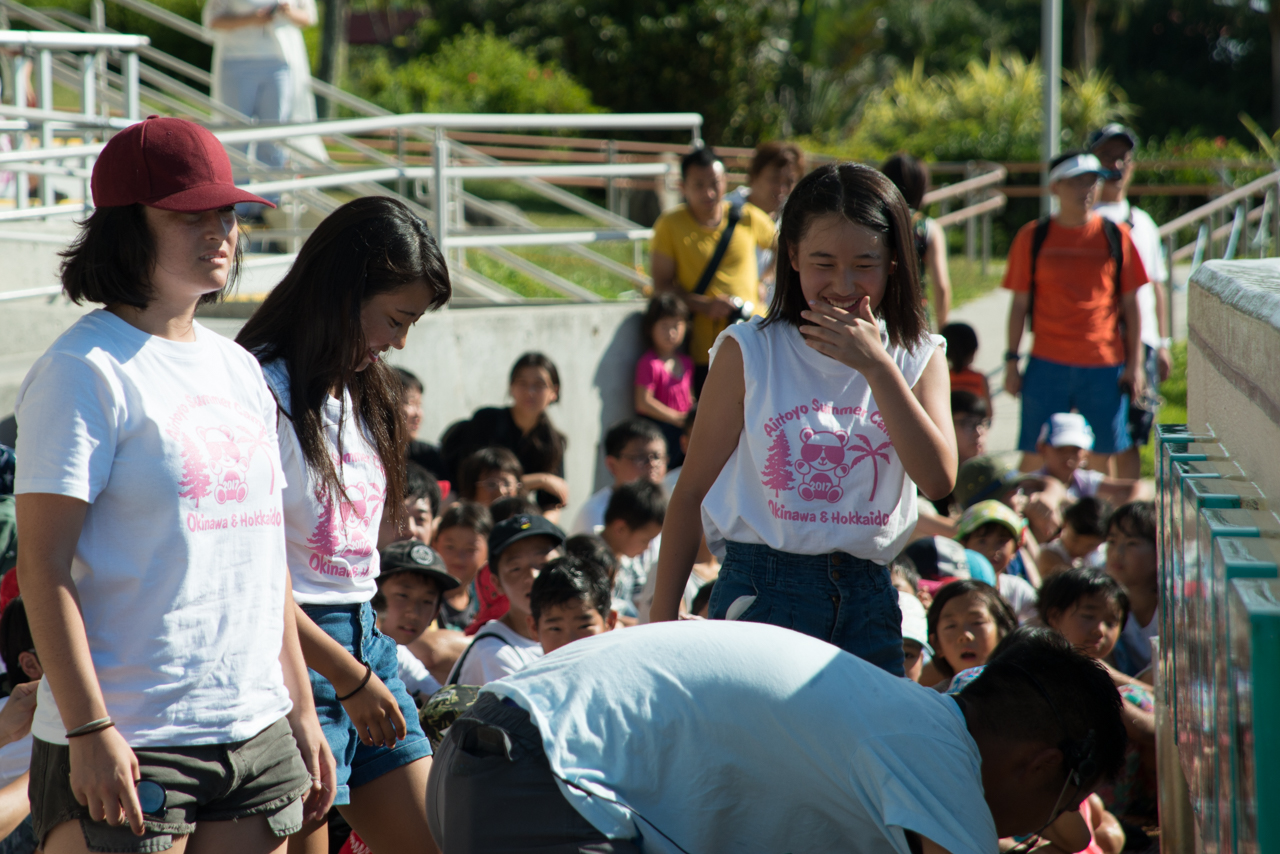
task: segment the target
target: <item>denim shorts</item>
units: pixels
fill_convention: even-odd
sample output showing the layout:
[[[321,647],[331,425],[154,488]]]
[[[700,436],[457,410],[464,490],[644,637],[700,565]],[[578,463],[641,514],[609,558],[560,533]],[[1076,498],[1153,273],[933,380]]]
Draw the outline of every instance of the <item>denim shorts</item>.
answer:
[[[904,662],[898,594],[891,582],[888,567],[841,552],[819,555],[801,555],[781,552],[764,545],[732,542],[726,543],[726,555],[712,593],[708,614],[713,619],[733,619],[765,623],[790,629],[829,642],[897,676],[904,676]]]
[[[79,820],[88,850],[99,852],[162,852],[174,847],[174,837],[192,834],[200,822],[232,821],[259,814],[265,815],[272,833],[282,838],[297,832],[303,824],[302,797],[310,790],[312,781],[286,720],[282,718],[248,740],[233,743],[170,747],[134,748],[142,779],[153,781],[165,789],[164,813],[146,816],[144,836],[136,836],[127,825],[117,827],[91,820],[88,809],[76,800],[70,784],[70,747],[34,739],[28,789],[35,838],[43,841],[54,828],[68,821]]]
[[[337,762],[336,806],[350,804],[350,791],[400,767],[431,755],[431,747],[419,723],[417,707],[398,675],[397,644],[376,628],[374,613],[367,603],[324,606],[302,605],[304,612],[321,628],[361,662],[369,665],[395,697],[406,722],[406,737],[391,748],[364,745],[359,739],[356,729],[337,698],[336,691],[328,680],[313,670],[309,671],[319,721]]]
[[[1070,366],[1031,356],[1023,375],[1021,397],[1021,428],[1018,451],[1035,454],[1040,430],[1053,414],[1076,410],[1087,419],[1095,435],[1094,452],[1108,455],[1126,450],[1132,445],[1129,430],[1129,398],[1118,386],[1125,366],[1101,367]]]

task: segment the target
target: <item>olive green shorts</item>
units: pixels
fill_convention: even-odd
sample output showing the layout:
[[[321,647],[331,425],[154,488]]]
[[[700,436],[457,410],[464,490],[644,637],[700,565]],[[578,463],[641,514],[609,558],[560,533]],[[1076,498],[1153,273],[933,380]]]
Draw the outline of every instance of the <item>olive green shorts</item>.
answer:
[[[87,809],[76,800],[70,785],[69,746],[34,740],[30,773],[29,794],[35,835],[42,845],[55,826],[78,819],[90,852],[160,852],[172,848],[174,837],[192,834],[200,821],[229,821],[263,813],[276,836],[282,838],[298,831],[303,823],[302,797],[311,788],[311,778],[286,720],[281,719],[248,740],[224,744],[134,749],[142,780],[152,780],[166,791],[164,807],[145,818],[145,834],[137,837],[128,826],[116,827],[92,820]]]

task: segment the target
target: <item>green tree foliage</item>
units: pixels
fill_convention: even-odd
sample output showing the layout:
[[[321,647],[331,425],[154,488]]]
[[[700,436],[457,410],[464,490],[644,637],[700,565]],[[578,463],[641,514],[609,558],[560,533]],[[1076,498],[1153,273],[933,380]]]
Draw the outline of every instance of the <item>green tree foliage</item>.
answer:
[[[439,0],[431,5],[435,18],[425,32],[424,45],[429,53],[437,42],[461,32],[466,25],[481,27],[490,22],[498,35],[508,36],[516,46],[533,50],[541,61],[557,60],[572,76],[589,86],[595,103],[614,111],[695,111],[704,114],[706,138],[717,141],[749,144],[777,133],[780,113],[776,93],[785,45],[788,5],[784,0],[575,0]]]
[[[971,61],[963,72],[926,76],[920,60],[911,70],[898,73],[891,84],[868,99],[853,135],[840,142],[826,144],[827,150],[875,162],[900,149],[932,160],[959,161],[974,159],[1005,161],[1038,159],[1042,132],[1042,75],[1038,65],[1024,60],[1018,54],[993,52],[987,62]],[[1083,76],[1067,74],[1063,95],[1064,144],[1080,145],[1090,129],[1112,120],[1124,120],[1132,110],[1106,74]]]
[[[569,113],[599,112],[587,90],[553,62],[540,63],[532,51],[517,47],[507,39],[494,34],[491,27],[483,32],[467,26],[461,34],[441,44],[435,52],[393,67],[383,52],[352,68],[350,86],[357,93],[394,112]]]

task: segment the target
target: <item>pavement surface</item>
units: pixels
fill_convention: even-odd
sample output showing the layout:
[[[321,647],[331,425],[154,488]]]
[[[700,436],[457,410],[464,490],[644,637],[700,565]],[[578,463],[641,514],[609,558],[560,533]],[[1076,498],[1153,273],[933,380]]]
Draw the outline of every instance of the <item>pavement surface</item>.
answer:
[[[949,320],[970,324],[977,332],[979,347],[973,367],[987,376],[992,395],[993,418],[991,431],[988,435],[988,450],[993,453],[1015,451],[1018,437],[1020,408],[1018,402],[1003,390],[1003,356],[1006,348],[1008,316],[1011,292],[998,288],[984,296],[953,310],[950,314]],[[1180,340],[1186,339],[1186,281],[1190,274],[1190,265],[1177,265],[1174,270],[1174,286],[1173,290],[1174,318],[1173,339]],[[1030,338],[1023,335],[1022,353],[1030,352]]]

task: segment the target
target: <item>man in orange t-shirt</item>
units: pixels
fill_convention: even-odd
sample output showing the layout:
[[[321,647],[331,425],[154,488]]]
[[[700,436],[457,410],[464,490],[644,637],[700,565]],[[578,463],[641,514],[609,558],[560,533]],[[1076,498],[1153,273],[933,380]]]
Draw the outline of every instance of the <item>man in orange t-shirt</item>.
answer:
[[[1105,457],[1126,450],[1131,443],[1127,423],[1130,393],[1141,394],[1143,379],[1140,354],[1141,322],[1136,292],[1149,278],[1124,223],[1118,225],[1121,257],[1120,283],[1102,217],[1092,211],[1103,167],[1093,154],[1073,152],[1059,156],[1050,164],[1050,189],[1060,202],[1060,212],[1053,217],[1035,262],[1035,300],[1031,300],[1032,246],[1037,223],[1029,223],[1019,231],[1011,247],[1003,287],[1014,292],[1008,323],[1005,388],[1013,396],[1023,396],[1019,448],[1023,453],[1023,471],[1042,465],[1035,450],[1041,427],[1054,413],[1076,411],[1084,415],[1096,434],[1094,453],[1105,472]],[[1029,310],[1033,315],[1034,341],[1025,373],[1019,372],[1019,348]]]

